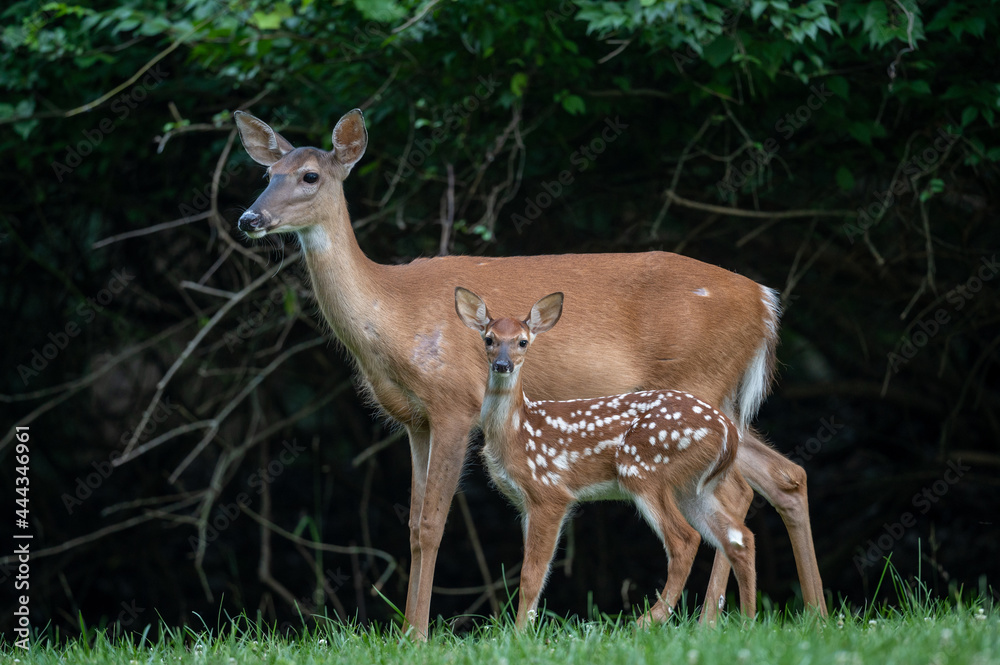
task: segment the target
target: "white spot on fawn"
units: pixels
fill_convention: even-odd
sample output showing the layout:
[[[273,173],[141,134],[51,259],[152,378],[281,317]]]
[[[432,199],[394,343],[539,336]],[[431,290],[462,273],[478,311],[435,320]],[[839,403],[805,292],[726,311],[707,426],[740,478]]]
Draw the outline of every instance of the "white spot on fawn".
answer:
[[[658,437],[660,442],[664,442],[666,440],[667,436],[667,432],[664,430],[660,430]]]
[[[692,407],[692,411],[697,414],[698,414],[702,412],[702,408],[701,407],[696,405],[697,406]]]
[[[554,458],[553,462],[556,467],[560,469],[564,470],[568,469],[569,465],[567,458],[567,452],[565,449],[558,457]]]

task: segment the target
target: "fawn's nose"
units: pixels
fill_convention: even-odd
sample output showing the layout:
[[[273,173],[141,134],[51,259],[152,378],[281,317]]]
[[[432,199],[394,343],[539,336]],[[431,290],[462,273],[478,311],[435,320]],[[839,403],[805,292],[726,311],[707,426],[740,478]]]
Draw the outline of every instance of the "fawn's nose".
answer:
[[[492,368],[494,372],[503,373],[508,373],[512,371],[513,367],[512,363],[508,360],[502,359],[498,359],[493,363]]]
[[[240,217],[238,221],[238,227],[240,231],[247,232],[253,232],[262,230],[266,228],[268,223],[268,217],[254,210],[251,209],[244,212]]]

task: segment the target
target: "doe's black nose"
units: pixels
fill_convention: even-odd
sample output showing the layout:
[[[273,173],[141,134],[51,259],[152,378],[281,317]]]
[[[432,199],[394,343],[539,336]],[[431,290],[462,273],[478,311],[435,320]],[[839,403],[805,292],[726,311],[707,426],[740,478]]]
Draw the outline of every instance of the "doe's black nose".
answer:
[[[511,372],[513,368],[512,363],[508,360],[498,360],[493,363],[493,371],[500,373],[507,373]]]
[[[246,210],[240,217],[238,221],[238,227],[240,231],[247,232],[258,231],[266,226],[266,221],[265,217],[256,211],[252,210]]]

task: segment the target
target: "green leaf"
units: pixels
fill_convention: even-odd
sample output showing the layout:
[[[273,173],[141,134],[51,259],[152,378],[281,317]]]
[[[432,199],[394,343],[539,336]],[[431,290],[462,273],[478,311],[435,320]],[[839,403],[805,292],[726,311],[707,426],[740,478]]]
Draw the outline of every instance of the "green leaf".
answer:
[[[583,99],[576,95],[566,95],[561,101],[562,107],[571,115],[577,115],[585,112],[585,103]]]
[[[752,20],[756,21],[764,12],[767,8],[768,4],[766,1],[754,0],[751,4],[750,12]]]
[[[975,16],[977,17],[971,17],[964,22],[965,31],[976,36],[976,37],[983,38],[986,28],[986,21],[981,17]]]
[[[839,97],[846,100],[849,96],[849,84],[846,78],[839,76],[834,76],[827,79],[826,84],[831,91]]]
[[[855,179],[851,171],[844,166],[840,166],[835,173],[835,178],[838,185],[842,191],[849,192],[853,190],[855,185]]]
[[[278,3],[270,13],[260,12],[262,11],[254,12],[250,20],[252,24],[262,30],[273,30],[279,28],[283,19],[290,18],[295,14],[288,3]]]
[[[735,41],[725,36],[720,36],[704,48],[703,55],[705,59],[711,66],[716,68],[728,62],[732,57],[735,51]]]
[[[528,85],[528,75],[522,71],[512,76],[510,84],[510,91],[517,97],[522,97]]]
[[[867,145],[871,145],[871,139],[872,131],[870,123],[860,122],[853,122],[847,125],[847,129],[848,133],[861,143]]]
[[[293,316],[297,310],[297,296],[293,288],[288,288],[285,292],[283,300],[284,311],[287,316]]]
[[[964,109],[961,119],[962,127],[966,126],[975,121],[978,116],[979,112],[977,107],[973,106],[969,106]]]

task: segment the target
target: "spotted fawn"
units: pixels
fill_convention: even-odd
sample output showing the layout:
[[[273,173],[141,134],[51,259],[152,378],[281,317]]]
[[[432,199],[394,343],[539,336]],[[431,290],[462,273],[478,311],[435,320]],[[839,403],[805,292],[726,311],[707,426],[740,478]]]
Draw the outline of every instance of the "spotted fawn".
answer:
[[[482,298],[460,286],[455,292],[457,314],[465,324],[482,335],[489,367],[486,393],[480,414],[485,440],[483,454],[493,481],[523,515],[524,551],[516,625],[522,627],[533,620],[564,521],[575,503],[600,500],[631,500],[665,546],[668,560],[667,582],[661,596],[639,622],[663,621],[672,613],[690,572],[701,537],[723,552],[738,579],[742,612],[751,618],[755,613],[755,549],[753,536],[738,517],[743,514],[719,487],[735,459],[740,437],[738,428],[720,411],[687,392],[652,390],[600,398],[531,402],[523,393],[520,371],[527,352],[536,336],[553,328],[562,313],[563,293],[553,293],[537,301],[525,319],[492,318]]]

